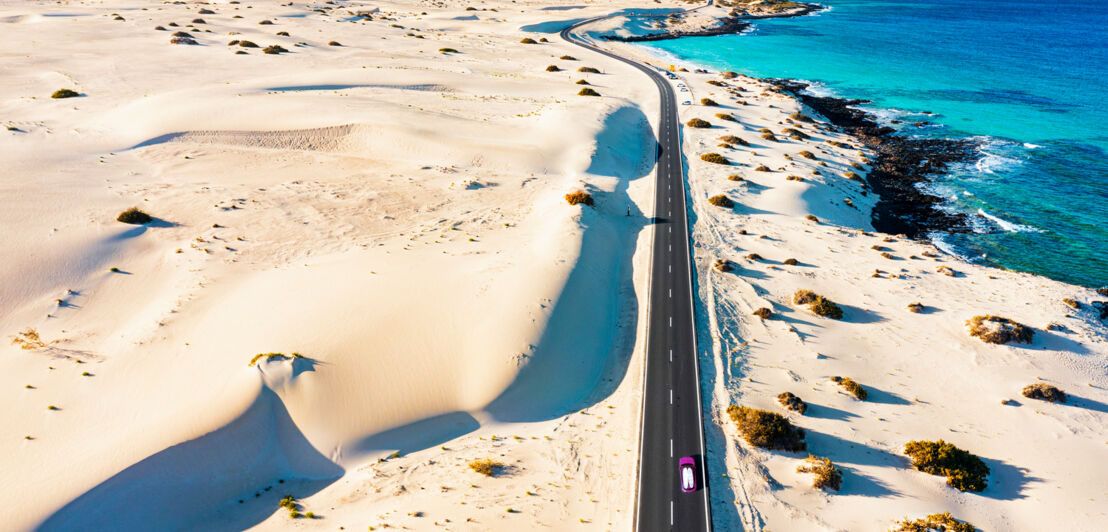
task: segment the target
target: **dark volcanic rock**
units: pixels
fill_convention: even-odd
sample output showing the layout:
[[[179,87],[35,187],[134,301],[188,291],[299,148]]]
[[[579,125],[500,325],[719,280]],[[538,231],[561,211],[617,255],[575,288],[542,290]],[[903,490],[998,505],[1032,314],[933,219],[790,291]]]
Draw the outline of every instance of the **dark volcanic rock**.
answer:
[[[876,153],[873,168],[866,177],[869,187],[880,196],[872,214],[874,228],[881,232],[919,238],[931,231],[964,232],[969,230],[966,214],[944,212],[938,208],[945,199],[920,191],[919,185],[928,182],[931,176],[946,172],[951,164],[970,161],[978,157],[977,142],[966,139],[913,138],[898,134],[894,129],[879,125],[870,114],[856,107],[870,101],[816,96],[804,93],[808,83],[785,79],[768,80],[779,89],[794,95],[806,105],[825,116],[830,122],[842,128]]]
[[[745,22],[735,17],[723,19],[722,24],[713,27],[696,30],[684,31],[669,31],[653,34],[627,37],[614,35],[608,35],[601,37],[606,40],[624,42],[634,42],[655,41],[673,39],[682,37],[701,36],[710,36],[740,33],[750,26],[750,23]]]

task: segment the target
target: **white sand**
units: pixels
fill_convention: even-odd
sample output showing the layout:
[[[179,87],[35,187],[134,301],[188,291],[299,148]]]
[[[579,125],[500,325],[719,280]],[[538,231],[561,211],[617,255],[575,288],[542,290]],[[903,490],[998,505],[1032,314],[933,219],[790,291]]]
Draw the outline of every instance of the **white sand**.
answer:
[[[32,327],[50,345],[30,350],[1,346],[0,400],[9,406],[0,441],[7,528],[630,529],[633,510],[657,93],[641,73],[558,40],[564,23],[631,6],[544,3],[157,4],[139,1],[0,4],[0,331],[6,338]],[[701,345],[714,347],[703,369],[717,423],[709,431],[717,529],[867,529],[890,525],[894,518],[948,509],[991,530],[1041,529],[1047,520],[1077,531],[1104,517],[1105,331],[1084,310],[1067,319],[1060,297],[1090,300],[1087,292],[1031,276],[941,261],[966,274],[958,279],[934,274],[935,260],[888,261],[869,248],[883,236],[861,236],[871,199],[832,176],[796,184],[749,168],[710,167],[696,159],[722,130],[687,131],[701,295],[708,304]],[[773,396],[787,387],[825,412],[795,419],[809,430],[811,448],[847,469],[843,493],[826,497],[809,488],[795,457],[738,446],[720,412],[730,401],[775,409]],[[960,494],[905,466],[898,449],[907,439],[944,437],[987,458],[996,473],[984,494]],[[1041,329],[1032,348],[987,346],[965,335],[964,319],[986,311]],[[788,294],[808,287],[850,306],[841,324],[789,309]],[[796,103],[776,96],[737,109],[731,132],[773,124]],[[1039,376],[1078,398],[1071,405],[998,405]],[[848,374],[887,400],[857,403],[835,392],[827,377]],[[476,458],[495,458],[512,467],[504,475],[487,479],[465,467]],[[757,149],[757,160],[778,169],[797,142]],[[124,208],[140,206],[159,220],[145,228],[115,221]],[[276,503],[286,493],[322,519],[291,519]],[[741,204],[732,214],[702,205],[708,194],[727,192]],[[793,255],[807,266],[772,268],[739,259],[751,251],[777,262]],[[745,267],[738,275],[706,271],[715,257],[730,257]],[[228,40],[282,45],[292,54],[226,46]],[[564,193],[589,190],[596,208],[570,207]],[[821,155],[837,171],[857,155],[851,149]],[[787,318],[762,323],[748,312],[765,304]],[[305,357],[248,363],[259,352],[301,353]],[[695,99],[723,94],[687,75]],[[188,29],[200,45],[169,45],[171,32]],[[927,246],[897,240],[896,256],[918,255]],[[575,97],[583,77],[604,97]],[[735,169],[762,188],[721,179]],[[942,310],[910,315],[909,299]],[[53,100],[52,91],[71,87],[83,97]],[[1046,321],[1063,322],[1072,331],[1044,333]],[[874,267],[907,279],[870,279]],[[736,162],[756,159],[744,151],[726,152]]]

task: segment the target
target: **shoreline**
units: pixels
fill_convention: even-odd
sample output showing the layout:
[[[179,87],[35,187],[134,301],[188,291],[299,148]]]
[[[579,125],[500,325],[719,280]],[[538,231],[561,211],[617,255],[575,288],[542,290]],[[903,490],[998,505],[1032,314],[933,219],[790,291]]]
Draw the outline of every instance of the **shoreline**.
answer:
[[[788,18],[805,16],[829,9],[825,6],[812,3],[801,3],[798,7],[783,11],[762,13],[741,12],[737,9],[731,9],[726,16],[714,19],[721,22],[715,26],[689,29],[667,29],[658,33],[625,36],[617,35],[600,35],[599,38],[607,41],[632,43],[637,42],[649,42],[676,39],[686,37],[707,37],[723,35],[740,34],[752,27],[750,20],[758,20],[776,18]],[[659,18],[690,14],[704,7],[709,7],[713,4],[706,4],[696,8],[667,15],[643,15]]]

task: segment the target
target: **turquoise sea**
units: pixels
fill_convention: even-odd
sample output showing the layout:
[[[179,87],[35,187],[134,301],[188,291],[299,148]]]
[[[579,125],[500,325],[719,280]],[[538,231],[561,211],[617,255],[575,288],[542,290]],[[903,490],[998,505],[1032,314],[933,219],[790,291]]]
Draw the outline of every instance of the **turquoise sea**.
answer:
[[[931,235],[937,244],[970,259],[1091,287],[1108,286],[1108,0],[822,0],[829,10],[805,17],[754,21],[753,29],[741,35],[689,38],[643,44],[664,55],[718,70],[732,70],[760,77],[794,78],[815,82],[814,90],[836,96],[874,100],[867,108],[886,121],[904,120],[895,126],[907,135],[978,138],[982,143],[980,159],[935,180],[932,191],[948,200],[945,208],[974,214],[974,233]],[[932,126],[916,127],[910,123],[927,120]]]

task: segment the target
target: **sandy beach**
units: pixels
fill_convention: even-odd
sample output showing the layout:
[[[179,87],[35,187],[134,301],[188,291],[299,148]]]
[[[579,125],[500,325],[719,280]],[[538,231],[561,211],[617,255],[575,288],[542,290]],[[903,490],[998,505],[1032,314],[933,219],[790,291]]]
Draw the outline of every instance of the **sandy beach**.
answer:
[[[0,432],[0,485],[11,530],[364,529],[455,530],[630,530],[634,517],[659,94],[633,67],[564,42],[557,33],[573,22],[640,6],[625,3],[513,2],[156,3],[125,1],[1,4],[0,191],[11,201],[0,217],[4,269],[0,270],[0,397],[10,406]],[[713,521],[716,530],[888,530],[899,520],[946,511],[985,530],[1100,530],[1108,521],[1104,455],[1108,437],[1108,331],[1094,304],[1108,296],[1041,277],[969,264],[922,241],[874,232],[870,213],[877,199],[863,182],[874,153],[765,81],[684,67],[677,75],[682,120],[709,123],[683,129]],[[961,492],[910,466],[903,445],[919,439],[948,441],[981,457],[992,472],[984,492]],[[726,411],[732,403],[780,412],[807,432],[808,453],[769,451],[745,443]],[[977,315],[1001,315],[1035,330],[1032,343],[988,344],[970,335],[966,322]],[[795,471],[809,453],[831,459],[844,473],[839,492],[811,488],[811,475]],[[842,307],[841,320],[818,316],[792,299],[797,290],[812,290]],[[587,28],[590,36],[658,30],[648,22],[617,17]],[[1065,390],[1066,404],[1024,398],[1019,391],[1037,381]],[[610,50],[665,69],[669,64],[630,43],[602,42]],[[849,376],[870,391],[865,402],[845,395],[832,376]],[[775,398],[787,390],[810,404],[804,415],[784,410]],[[679,25],[711,25],[730,10],[716,6]],[[116,221],[131,206],[153,217],[142,225]],[[565,196],[589,192],[595,205],[569,205]],[[486,458],[500,463],[489,477],[471,467]],[[724,209],[708,203],[719,194],[735,203]],[[649,8],[684,9],[688,4],[667,2]],[[701,160],[717,152],[727,165]]]

